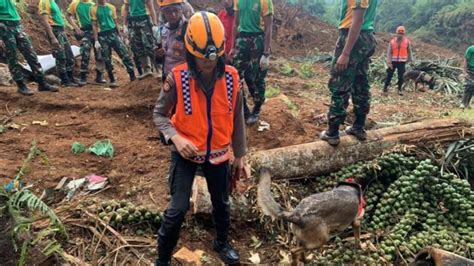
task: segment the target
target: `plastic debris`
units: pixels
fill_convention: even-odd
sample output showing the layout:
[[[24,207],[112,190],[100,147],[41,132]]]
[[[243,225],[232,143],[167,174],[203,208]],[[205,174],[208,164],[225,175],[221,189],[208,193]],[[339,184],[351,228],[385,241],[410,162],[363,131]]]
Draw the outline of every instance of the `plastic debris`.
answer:
[[[32,125],[48,126],[48,122],[45,120],[41,121],[32,121]]]
[[[262,132],[266,130],[270,130],[270,124],[264,121],[261,121],[257,130],[258,132]]]
[[[106,140],[102,141],[97,141],[97,142],[88,148],[89,152],[96,154],[98,156],[113,158],[114,154],[114,148],[111,141],[109,140]]]
[[[82,143],[78,142],[74,142],[71,146],[71,152],[76,155],[81,153],[85,152],[86,148]]]

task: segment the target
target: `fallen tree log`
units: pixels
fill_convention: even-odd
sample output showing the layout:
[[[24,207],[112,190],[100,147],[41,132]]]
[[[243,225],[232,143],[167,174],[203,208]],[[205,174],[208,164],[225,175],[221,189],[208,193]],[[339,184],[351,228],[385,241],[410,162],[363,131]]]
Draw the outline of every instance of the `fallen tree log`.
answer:
[[[319,141],[268,150],[259,151],[252,153],[248,158],[253,170],[258,171],[263,168],[267,169],[271,172],[274,179],[291,179],[322,175],[339,170],[343,167],[361,161],[372,160],[383,154],[383,152],[400,144],[423,146],[429,146],[433,144],[450,142],[465,137],[472,136],[471,126],[467,121],[456,119],[436,119],[369,131],[367,141],[361,142],[352,136],[345,136],[341,137],[341,143],[336,147],[331,146],[324,141]]]
[[[453,265],[457,265],[474,266],[474,261],[460,256],[450,252],[443,250],[431,247],[427,247],[420,252],[415,259],[414,263],[410,264],[411,266],[426,265],[444,266]]]

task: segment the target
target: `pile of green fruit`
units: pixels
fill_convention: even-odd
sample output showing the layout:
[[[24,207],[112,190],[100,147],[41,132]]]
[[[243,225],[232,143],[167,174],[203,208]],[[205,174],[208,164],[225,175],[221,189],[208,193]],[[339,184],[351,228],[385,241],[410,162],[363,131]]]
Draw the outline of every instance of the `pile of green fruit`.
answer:
[[[111,226],[115,228],[121,227],[125,225],[150,224],[153,226],[159,226],[162,217],[160,212],[157,210],[152,210],[145,207],[136,207],[133,203],[126,201],[122,201],[118,202],[114,200],[103,202],[97,208],[97,212],[100,219],[107,223]]]
[[[373,250],[354,250],[353,241],[343,242],[338,237],[330,243],[322,254],[316,257],[316,262],[339,263],[361,262],[366,264],[407,263],[411,262],[416,254],[424,247],[431,246],[449,251],[468,258],[474,258],[474,191],[471,191],[469,183],[453,174],[441,174],[439,167],[429,160],[419,161],[412,157],[407,157],[400,154],[390,154],[366,163],[360,163],[350,166],[319,180],[314,186],[321,191],[332,189],[336,183],[352,176],[364,187],[366,203],[366,210],[362,224],[363,230],[371,234],[370,244]]]

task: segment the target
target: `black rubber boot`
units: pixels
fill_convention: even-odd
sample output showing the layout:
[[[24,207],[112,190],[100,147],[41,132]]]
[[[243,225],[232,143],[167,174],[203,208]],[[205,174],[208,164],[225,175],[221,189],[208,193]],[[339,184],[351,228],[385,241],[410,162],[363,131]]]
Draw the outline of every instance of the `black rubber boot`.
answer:
[[[71,86],[80,87],[83,85],[80,85],[78,81],[75,79],[72,71],[68,71],[67,74],[69,80],[71,84],[74,84]]]
[[[105,84],[107,83],[103,76],[102,72],[97,70],[96,71],[96,75],[95,82],[99,84]]]
[[[24,81],[16,81],[18,88],[17,92],[23,95],[30,96],[34,94],[33,92],[29,90],[29,89],[26,85]]]
[[[131,82],[136,80],[136,77],[134,72],[131,72],[129,73],[130,79]]]
[[[87,72],[81,72],[80,74],[80,78],[78,82],[79,85],[83,86],[87,84]]]
[[[240,257],[237,251],[231,246],[229,242],[222,242],[215,240],[213,242],[213,249],[218,253],[219,253],[221,259],[224,263],[232,265],[232,264],[236,264],[240,263]]]
[[[57,92],[60,90],[57,87],[50,84],[44,80],[39,80],[38,83],[38,91],[51,92]]]

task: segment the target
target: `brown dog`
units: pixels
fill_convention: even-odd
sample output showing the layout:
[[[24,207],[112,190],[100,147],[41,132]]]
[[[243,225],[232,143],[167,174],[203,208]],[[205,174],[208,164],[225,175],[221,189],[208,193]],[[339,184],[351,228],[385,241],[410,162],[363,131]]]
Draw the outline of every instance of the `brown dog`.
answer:
[[[299,242],[300,247],[291,251],[293,252],[294,264],[297,257],[303,255],[304,260],[304,251],[316,249],[327,243],[332,236],[343,231],[351,225],[353,226],[355,235],[356,245],[360,246],[360,220],[361,216],[358,216],[360,201],[362,201],[360,186],[356,184],[343,182],[331,191],[321,193],[313,194],[305,198],[291,211],[284,210],[273,198],[270,190],[271,184],[271,176],[268,171],[263,170],[260,177],[257,200],[260,207],[264,214],[289,222],[292,230]]]
[[[423,71],[417,70],[410,70],[412,71],[407,71],[403,76],[404,85],[403,86],[403,90],[408,85],[409,81],[414,81],[415,83],[415,92],[418,88],[418,84],[428,85],[431,91],[432,90],[433,90],[435,86],[435,80],[434,76],[431,76],[427,73]],[[426,91],[424,88],[420,91]]]

